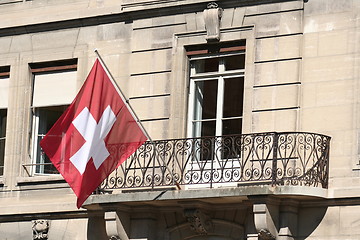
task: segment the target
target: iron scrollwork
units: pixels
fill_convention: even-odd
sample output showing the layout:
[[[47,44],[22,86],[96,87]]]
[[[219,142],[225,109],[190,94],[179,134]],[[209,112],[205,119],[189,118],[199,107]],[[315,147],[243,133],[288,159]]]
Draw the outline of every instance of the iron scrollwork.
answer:
[[[247,134],[227,136],[178,139],[163,140],[152,143],[146,142],[102,183],[101,188],[108,189],[140,188],[152,188],[164,186],[203,184],[213,188],[217,184],[229,183],[248,184],[299,185],[327,188],[328,182],[328,173],[330,137],[318,134],[299,132],[284,133],[268,132],[270,133]]]

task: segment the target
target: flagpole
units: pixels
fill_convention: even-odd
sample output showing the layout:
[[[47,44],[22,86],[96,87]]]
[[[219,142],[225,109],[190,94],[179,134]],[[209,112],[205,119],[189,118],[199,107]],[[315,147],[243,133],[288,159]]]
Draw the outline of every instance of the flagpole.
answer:
[[[132,107],[129,102],[129,101],[119,86],[116,82],[115,79],[107,67],[100,54],[96,48],[94,51],[99,59],[101,64],[104,68],[104,69],[110,78],[110,79],[124,102],[130,111],[129,111],[135,119],[141,129],[145,135],[148,139],[150,143],[154,145],[154,149],[157,149],[155,148],[155,144],[154,142],[150,136]],[[163,157],[162,158],[163,164],[164,164],[167,169],[168,169],[172,176],[173,184],[176,185],[179,190],[181,189],[179,185],[174,179],[174,174],[168,167]]]
[[[153,141],[152,139],[145,128],[134,110],[130,104],[128,99],[127,99],[125,95],[119,86],[114,79],[115,79],[112,75],[99,53],[97,49],[94,50],[94,51],[108,75],[110,76],[110,80],[111,80],[122,99],[130,111],[130,112],[135,119],[141,129],[150,142],[153,143]]]

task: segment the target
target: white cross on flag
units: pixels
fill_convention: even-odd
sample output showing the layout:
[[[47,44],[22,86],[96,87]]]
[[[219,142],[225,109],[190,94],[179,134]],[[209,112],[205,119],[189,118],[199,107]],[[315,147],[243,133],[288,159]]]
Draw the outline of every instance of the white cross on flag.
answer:
[[[84,202],[109,174],[113,171],[143,144],[147,139],[142,130],[134,119],[100,62],[97,59],[84,84],[75,99],[46,135],[40,143],[41,147],[57,169],[73,190],[77,197],[77,207],[79,208]]]

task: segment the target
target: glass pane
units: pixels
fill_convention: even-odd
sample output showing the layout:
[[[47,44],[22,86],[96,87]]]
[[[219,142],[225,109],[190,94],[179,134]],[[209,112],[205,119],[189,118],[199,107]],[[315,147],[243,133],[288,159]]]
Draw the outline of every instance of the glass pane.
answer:
[[[243,77],[238,77],[236,78],[228,78],[224,79],[225,84],[224,89],[223,115],[224,118],[231,117],[237,117],[242,116],[243,112],[243,105],[244,85],[244,81]]]
[[[36,173],[51,174],[58,174],[58,172],[57,170],[51,162],[49,158],[47,156],[42,150],[40,146],[40,144],[37,145],[38,149],[37,154],[38,152],[37,161],[36,163],[39,165],[36,165]],[[43,137],[44,136],[38,136],[38,143],[40,143],[40,142]]]
[[[205,121],[195,122],[193,123],[194,131],[193,130],[194,135],[193,137],[211,136],[215,136],[216,125],[216,121],[215,120],[213,121]]]
[[[207,80],[205,81],[199,81],[195,82],[195,97],[194,116],[194,120],[211,119],[215,118],[216,116],[217,91],[217,80]]]
[[[218,71],[219,63],[219,59],[221,58],[209,58],[207,59],[203,59],[197,60],[193,62],[195,65],[196,73],[216,72]]]
[[[224,135],[241,134],[242,130],[242,120],[241,118],[239,119],[233,119],[223,120],[222,130],[223,134]]]
[[[5,136],[6,128],[7,110],[5,109],[0,109],[0,175],[3,175],[4,162],[5,150],[5,140],[6,142]]]
[[[224,56],[225,66],[225,70],[227,71],[231,70],[235,70],[244,69],[245,67],[245,54],[240,54],[242,55],[236,55],[225,57]]]
[[[40,142],[47,132],[48,132],[64,111],[66,107],[62,106],[58,106],[54,107],[45,107],[37,109],[38,113],[39,121],[39,127],[37,141],[37,150],[36,163],[39,165],[36,165],[36,173],[49,174],[57,174],[58,172],[54,166],[52,164],[50,160],[42,150],[40,146]]]
[[[203,161],[206,160],[212,160],[214,157],[214,144],[212,141],[213,138],[203,138],[198,140],[199,142],[199,149],[196,150],[197,153],[199,153],[198,158]],[[200,137],[215,136],[216,121],[204,121],[200,122],[194,122],[194,132],[195,136],[193,137]]]
[[[0,175],[3,175],[4,160],[5,146],[5,138],[1,138],[3,139],[0,139]]]
[[[229,136],[227,137],[222,137],[222,159],[239,159],[241,156],[241,143],[239,140],[239,138]]]
[[[0,138],[5,137],[6,125],[7,114],[7,110],[5,109],[0,109]]]
[[[58,106],[54,107],[49,107],[39,108],[39,134],[46,134],[51,128],[55,123],[60,116],[61,116],[64,111],[64,107],[62,106]]]

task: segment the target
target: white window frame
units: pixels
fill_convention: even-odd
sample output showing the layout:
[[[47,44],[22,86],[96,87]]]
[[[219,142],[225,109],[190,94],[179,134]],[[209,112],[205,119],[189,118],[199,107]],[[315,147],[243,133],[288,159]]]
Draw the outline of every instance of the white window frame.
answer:
[[[243,85],[244,89],[243,90],[244,98],[245,100],[245,65],[243,69],[225,71],[225,63],[222,58],[219,63],[219,68],[217,72],[196,73],[195,64],[191,65],[190,66],[188,105],[187,132],[187,136],[190,138],[202,137],[201,132],[195,133],[196,129],[194,126],[194,122],[212,121],[216,120],[215,129],[215,136],[222,137],[222,124],[223,120],[234,119],[242,119],[242,124],[243,126],[244,110],[241,116],[237,117],[223,117],[224,87],[226,78],[232,78],[239,77],[243,78],[244,83]],[[215,119],[208,119],[194,120],[199,118],[194,118],[195,111],[195,94],[196,82],[201,81],[207,81],[209,80],[217,80],[217,91],[216,114]],[[201,56],[190,57],[189,62],[203,59],[224,57],[236,55],[245,55],[245,51],[236,51],[238,52],[226,53],[212,54]],[[212,160],[205,160],[207,168],[211,166],[215,170],[220,167],[219,162]],[[236,183],[232,182],[233,183],[212,183],[212,187],[223,187],[225,186],[232,187],[236,186]],[[186,189],[191,189],[206,188],[211,185],[202,183],[203,184],[196,185],[198,184],[186,186]],[[199,163],[194,158],[189,164],[189,168],[196,171]],[[222,157],[219,151],[216,156],[212,157],[222,162]],[[227,164],[235,166],[239,163],[229,160]],[[200,160],[200,155],[196,157]],[[244,105],[244,99],[242,104]]]
[[[6,120],[7,122],[8,106],[9,87],[10,79],[10,72],[10,67],[8,67],[8,69],[0,73],[0,95],[1,93],[0,99],[1,101],[0,106],[0,110],[6,110],[5,121],[4,135],[2,138],[0,134],[0,142],[4,141],[4,155],[0,157],[2,158],[1,160],[3,163],[2,167],[0,164],[0,168],[2,168],[2,175],[0,171],[0,176],[4,175],[5,158],[6,138],[6,131],[7,125]],[[1,129],[3,127],[1,126],[0,126]]]
[[[39,175],[57,175],[60,173],[45,173],[45,165],[41,165],[45,163],[45,159],[41,157],[39,153],[40,149],[39,145],[40,143],[39,139],[41,136],[41,140],[46,134],[39,133],[40,121],[41,123],[40,116],[40,111],[45,108],[50,107],[64,107],[64,112],[66,108],[76,96],[76,91],[74,91],[73,85],[70,90],[72,91],[72,98],[67,97],[66,102],[60,103],[57,99],[56,104],[52,103],[48,105],[44,104],[37,104],[33,107],[35,83],[36,74],[46,74],[50,73],[55,70],[49,70],[51,71],[39,71],[33,72],[33,88],[32,86],[33,91],[31,109],[32,116],[31,117],[32,125],[30,149],[30,153],[31,163],[24,166],[30,165],[30,171],[25,167],[27,172],[30,176]],[[56,70],[53,74],[65,72],[74,71],[77,76],[77,70],[78,69],[74,68],[68,69],[65,65],[64,69]],[[75,81],[70,83],[76,84],[76,78],[72,80]],[[39,171],[36,170],[39,168]]]
[[[194,137],[200,137],[200,134],[194,134],[194,123],[199,122],[215,120],[216,122],[216,127],[215,136],[222,136],[222,121],[230,119],[243,119],[244,115],[237,117],[222,118],[223,109],[224,89],[224,79],[229,78],[237,77],[241,77],[245,79],[245,69],[233,70],[229,71],[225,71],[225,65],[223,60],[220,60],[218,72],[196,73],[195,66],[190,66],[190,81],[189,90],[188,113],[187,136],[191,138]],[[195,96],[195,83],[199,81],[206,81],[208,80],[217,80],[218,82],[216,114],[216,119],[194,120]],[[191,57],[189,62],[193,61],[210,58],[225,57],[229,56],[245,54],[245,51],[240,51],[236,53],[225,53],[213,55],[200,56],[196,57]]]
[[[50,175],[59,174],[57,173],[44,173],[45,169],[45,165],[41,165],[45,163],[45,162],[43,158],[41,158],[39,145],[41,140],[46,134],[47,133],[39,133],[39,129],[41,121],[40,111],[51,106],[48,106],[44,107],[33,107],[32,110],[32,138],[31,159],[31,165],[33,166],[31,169],[31,175]],[[65,109],[69,106],[67,105],[58,105],[52,107],[63,107],[65,112]],[[39,165],[40,170],[38,172],[37,169]]]
[[[0,145],[3,141],[4,143],[4,147],[3,152],[4,150],[4,155],[2,156],[0,156],[2,159],[0,159],[1,160],[3,164],[1,166],[0,164],[0,169],[3,169],[0,172],[0,176],[3,176],[4,174],[5,157],[6,138],[6,129],[7,113],[7,108],[2,108],[4,109],[0,109],[0,110],[4,110],[6,111],[5,120],[5,124],[4,133],[5,133],[3,137],[2,138],[0,134]],[[1,131],[2,127],[0,124],[0,129]]]

